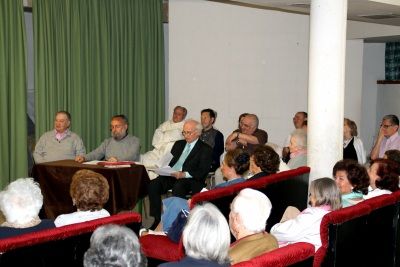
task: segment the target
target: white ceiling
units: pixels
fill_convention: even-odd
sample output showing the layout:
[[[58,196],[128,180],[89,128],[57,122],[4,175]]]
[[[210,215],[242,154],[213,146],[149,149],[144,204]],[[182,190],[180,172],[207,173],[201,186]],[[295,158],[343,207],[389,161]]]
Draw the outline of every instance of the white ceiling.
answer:
[[[348,18],[349,20],[396,26],[400,26],[400,0],[348,0]],[[310,14],[310,8],[311,0],[208,0],[211,1],[243,6],[287,12],[301,14]],[[363,39],[366,42],[389,42],[400,41],[400,35],[389,36]],[[393,18],[385,18],[389,16]]]
[[[348,19],[351,20],[359,21],[382,24],[397,26],[400,26],[400,0],[348,0]],[[309,6],[312,0],[212,0],[214,1],[249,6],[259,8],[270,9],[303,14],[309,14],[310,9]],[[391,15],[396,17],[394,18],[387,18],[375,19],[362,17],[366,15]]]

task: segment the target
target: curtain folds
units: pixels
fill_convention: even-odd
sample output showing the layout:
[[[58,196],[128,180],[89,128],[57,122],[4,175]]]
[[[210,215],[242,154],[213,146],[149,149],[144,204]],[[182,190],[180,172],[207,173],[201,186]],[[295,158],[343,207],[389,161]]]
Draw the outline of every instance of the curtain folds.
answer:
[[[386,43],[385,50],[385,79],[388,80],[400,80],[400,42],[392,42],[390,43]]]
[[[0,154],[0,187],[2,188],[7,185],[10,181],[20,177],[26,177],[28,168],[27,153],[27,143],[26,82],[25,33],[24,17],[22,0],[1,0],[0,3]]]
[[[129,120],[129,132],[141,139],[142,153],[151,148],[151,140],[154,130],[164,118],[164,62],[162,12],[162,0],[35,0],[33,4],[35,71],[36,138],[53,127],[54,113],[58,110],[68,110],[72,116],[72,130],[81,136],[88,152],[98,146],[104,138],[109,136],[109,121],[111,116],[117,114],[126,114]]]

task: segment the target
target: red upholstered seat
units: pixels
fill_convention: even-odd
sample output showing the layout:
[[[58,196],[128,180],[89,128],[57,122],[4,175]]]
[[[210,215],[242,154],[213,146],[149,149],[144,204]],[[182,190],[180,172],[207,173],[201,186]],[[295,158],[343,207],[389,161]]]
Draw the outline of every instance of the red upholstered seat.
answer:
[[[295,266],[298,264],[302,266],[312,266],[312,261],[314,254],[314,246],[311,244],[303,242],[299,242],[285,246],[263,254],[247,261],[241,262],[231,266],[238,267],[272,267]]]
[[[139,229],[141,221],[141,215],[132,211],[128,213],[123,213],[104,218],[94,220],[86,222],[69,225],[57,228],[48,229],[3,239],[0,239],[0,260],[1,266],[78,266],[82,264],[84,252],[89,248],[89,240],[92,233],[99,226],[107,224],[115,224],[126,225],[132,229],[137,233]]]
[[[177,261],[184,257],[184,250],[182,240],[178,244],[171,241],[167,236],[157,235],[148,235],[140,237],[141,247],[144,254],[148,257],[164,261]]]
[[[241,190],[245,188],[249,188],[258,189],[263,188],[269,184],[280,182],[291,179],[294,177],[310,173],[310,167],[301,167],[296,169],[287,171],[259,178],[254,180],[250,180],[245,182],[232,185],[232,186],[220,188],[208,191],[195,194],[192,198],[191,203],[191,209],[198,203],[205,201],[209,201],[213,199],[224,197],[224,196],[235,195]]]
[[[240,190],[244,188],[251,188],[261,190],[267,189],[268,193],[262,192],[269,196],[273,206],[274,207],[270,217],[275,220],[268,224],[271,226],[278,221],[277,217],[281,218],[284,211],[288,205],[296,206],[300,209],[306,208],[308,187],[308,176],[310,172],[310,168],[306,167],[302,167],[294,170],[291,170],[249,181],[244,182],[229,186],[195,194],[192,198],[191,203],[191,209],[200,202],[208,201],[216,205],[226,218],[228,218],[230,203]],[[166,261],[176,261],[181,259],[184,255],[183,245],[174,243],[164,236],[148,235],[140,238],[143,252],[148,257],[159,260]]]
[[[363,241],[365,230],[363,228],[366,224],[367,216],[372,209],[362,202],[356,205],[330,212],[324,216],[321,222],[320,229],[321,241],[322,245],[315,253],[313,267],[324,266],[339,266],[332,263],[338,259],[336,254],[339,250],[340,253],[354,255],[353,251],[357,250],[357,246],[354,244],[359,244],[359,240],[351,237],[357,236],[357,230],[362,234],[358,237]],[[345,245],[350,247],[355,246],[354,250],[345,251],[347,250],[341,248]],[[351,256],[349,260],[354,260],[360,258]],[[346,257],[345,256],[340,258],[342,259]]]

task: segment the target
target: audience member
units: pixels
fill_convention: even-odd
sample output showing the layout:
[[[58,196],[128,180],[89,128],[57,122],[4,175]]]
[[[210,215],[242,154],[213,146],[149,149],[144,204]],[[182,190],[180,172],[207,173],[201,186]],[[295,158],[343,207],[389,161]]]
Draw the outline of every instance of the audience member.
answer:
[[[110,224],[102,226],[96,229],[92,235],[90,241],[90,246],[84,256],[84,267],[102,267],[107,266],[130,267],[143,267],[147,266],[147,258],[142,254],[139,241],[135,233],[130,229],[124,226]]]
[[[214,188],[220,188],[225,187],[245,181],[243,174],[248,170],[249,166],[249,155],[241,149],[236,149],[227,152],[223,161],[221,165],[221,169],[223,174],[227,181],[216,185]],[[170,197],[162,200],[163,206],[163,213],[161,219],[161,223],[157,226],[156,231],[168,232],[172,224],[182,209],[189,211],[189,201],[183,198],[175,197]],[[150,230],[149,233],[152,234],[160,234]],[[143,230],[140,232],[144,232]]]
[[[370,156],[372,160],[378,158],[382,158],[386,150],[395,149],[400,150],[400,137],[398,133],[399,125],[399,118],[395,115],[387,115],[383,117],[377,138],[371,152]]]
[[[34,182],[32,178],[19,178],[19,179],[9,184],[0,194],[0,209],[6,220],[0,227],[0,238],[5,238],[55,227],[53,220],[40,220],[38,215],[43,203],[43,197],[38,183]]]
[[[109,212],[103,208],[104,204],[108,201],[109,195],[109,186],[106,178],[102,175],[93,171],[84,169],[76,172],[72,178],[70,186],[70,193],[73,204],[77,207],[77,211],[73,213],[60,215],[57,217],[54,223],[58,227],[71,224],[83,222],[110,216]]]
[[[254,114],[246,114],[240,121],[240,128],[229,135],[226,141],[225,145],[227,150],[231,150],[235,148],[241,148],[245,150],[251,154],[257,144],[265,144],[268,140],[268,135],[265,131],[258,128],[259,124],[258,117]]]
[[[334,166],[333,171],[333,176],[341,194],[342,202],[342,207],[347,207],[355,204],[363,200],[363,195],[368,194],[369,178],[366,168],[361,165],[357,162],[353,160],[346,159],[337,162]]]
[[[112,137],[105,139],[101,145],[90,153],[83,156],[79,156],[74,159],[78,162],[81,162],[95,160],[106,160],[111,162],[124,161],[135,161],[139,160],[140,142],[138,138],[134,136],[128,134],[128,120],[125,115],[116,115],[111,118],[110,128]]]
[[[357,128],[357,126],[355,122],[347,118],[344,119],[343,136],[343,159],[352,159],[359,162],[361,164],[365,164],[366,162],[366,153],[362,142],[360,138],[357,137],[358,133]]]
[[[45,162],[69,159],[74,159],[75,157],[84,155],[86,151],[81,138],[75,133],[69,130],[71,123],[71,115],[66,111],[59,111],[55,114],[54,129],[43,134],[40,138],[35,147],[33,155],[35,163],[41,163]]]
[[[307,124],[307,120],[308,116],[307,112],[301,111],[300,111],[296,113],[293,118],[293,122],[295,129],[303,129]],[[290,159],[290,155],[289,157],[290,152],[289,148],[290,144],[291,134],[289,134],[284,143],[282,151],[282,157],[283,161],[287,163]]]
[[[287,165],[282,159],[282,151],[283,149],[278,145],[274,143],[269,142],[264,145],[269,146],[274,149],[274,150],[278,155],[280,160],[279,171],[277,172],[281,172],[286,171],[291,169],[287,166]]]
[[[164,156],[170,152],[174,142],[178,141],[183,139],[182,132],[184,121],[187,114],[187,108],[180,106],[176,106],[174,109],[172,119],[166,121],[159,126],[155,131],[153,136],[152,143],[154,149],[145,153],[146,154],[141,155],[141,161],[145,167],[164,167],[160,166],[159,162]]]
[[[176,172],[172,173],[171,176],[160,176],[150,182],[148,189],[148,193],[150,202],[150,215],[154,217],[155,220],[151,228],[153,230],[159,224],[161,217],[161,195],[166,193],[170,189],[172,188],[172,195],[183,198],[189,193],[195,194],[205,187],[205,180],[210,168],[212,160],[212,148],[199,139],[202,128],[200,123],[194,120],[187,120],[184,125],[182,134],[186,140],[177,140],[171,150],[173,157],[169,164]]]
[[[288,168],[293,169],[303,166],[307,165],[307,132],[301,129],[296,129],[298,130],[293,131],[291,135],[289,148],[290,150],[290,159],[288,163]]]
[[[266,222],[269,217],[272,207],[271,203],[267,196],[256,190],[247,188],[240,191],[240,192],[234,199],[231,204],[231,211],[229,215],[229,223],[232,235],[236,238],[236,242],[232,243],[229,251],[229,255],[233,264],[247,260],[277,248],[278,244],[276,238],[265,231]]]
[[[212,161],[210,171],[213,172],[220,166],[220,157],[224,150],[224,138],[222,133],[218,130],[213,127],[217,115],[215,111],[211,109],[205,109],[201,111],[201,122],[203,129],[200,138],[203,142],[211,146],[213,149]]]
[[[185,249],[186,255],[181,261],[166,263],[159,265],[164,267],[171,266],[192,266],[190,267],[205,266],[214,267],[221,266],[230,266],[229,261],[228,252],[230,241],[229,227],[226,220],[220,211],[213,205],[209,203],[196,206],[191,212],[188,218],[188,221],[183,231],[183,245]]]
[[[394,161],[399,164],[400,164],[400,150],[394,149],[390,150],[387,150],[384,154],[383,158],[385,159],[389,159]]]
[[[385,194],[391,194],[399,189],[399,164],[391,160],[387,159],[377,159],[372,161],[368,172],[370,180],[370,185],[368,189],[368,194],[363,196],[365,200],[374,197]]]
[[[279,155],[275,151],[274,149],[268,146],[264,145],[257,145],[253,153],[250,158],[250,168],[249,166],[250,173],[254,175],[248,179],[251,180],[255,179],[276,173],[279,171],[280,161]]]
[[[279,242],[280,246],[298,242],[305,242],[313,244],[316,250],[321,246],[320,231],[320,223],[325,214],[331,211],[341,208],[341,198],[339,189],[333,180],[329,178],[321,178],[311,182],[309,200],[310,207],[304,210],[300,214],[300,210],[296,213],[299,214],[293,218],[285,219],[271,228],[271,234],[276,237]]]

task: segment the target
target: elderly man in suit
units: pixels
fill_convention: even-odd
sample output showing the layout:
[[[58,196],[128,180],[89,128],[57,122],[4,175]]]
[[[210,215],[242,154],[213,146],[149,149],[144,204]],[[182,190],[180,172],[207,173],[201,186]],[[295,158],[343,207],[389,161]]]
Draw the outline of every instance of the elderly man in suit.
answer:
[[[199,192],[205,185],[205,180],[210,168],[212,160],[212,148],[199,139],[202,131],[202,127],[200,123],[194,120],[187,120],[184,125],[182,133],[185,139],[183,140],[176,141],[171,150],[173,157],[169,164],[172,169],[176,170],[176,172],[171,173],[171,176],[160,176],[150,182],[148,190],[150,205],[150,215],[154,217],[155,221],[150,229],[155,229],[161,218],[161,195],[166,193],[170,189],[172,189],[172,195],[185,198],[187,194],[191,192],[193,194]]]

